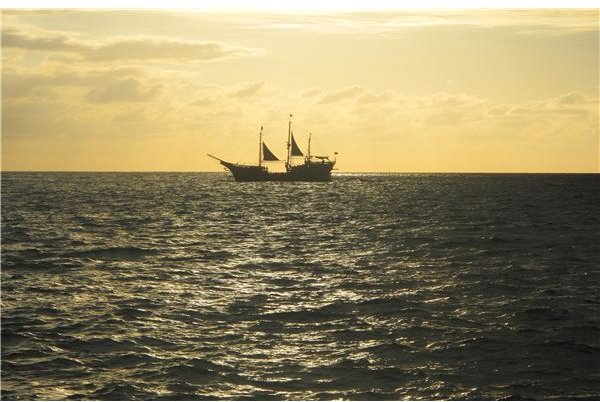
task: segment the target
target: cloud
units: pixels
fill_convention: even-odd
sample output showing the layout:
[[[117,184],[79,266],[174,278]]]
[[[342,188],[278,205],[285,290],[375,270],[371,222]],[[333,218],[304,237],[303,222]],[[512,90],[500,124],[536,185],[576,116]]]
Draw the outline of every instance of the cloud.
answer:
[[[319,116],[314,118],[314,124],[319,130],[330,133],[343,133],[352,141],[361,141],[360,133],[368,133],[369,140],[392,144],[404,141],[433,141],[454,139],[458,141],[524,141],[528,139],[555,138],[570,139],[574,136],[591,139],[598,136],[598,98],[578,92],[573,92],[534,103],[529,102],[501,103],[475,95],[462,93],[436,93],[424,96],[408,95],[393,91],[373,92],[355,85],[326,93],[311,102],[306,102],[305,91],[300,91],[296,94],[298,105],[295,109],[298,115]],[[312,123],[305,123],[309,128]]]
[[[85,51],[86,47],[85,43],[78,41],[70,35],[61,32],[45,31],[34,29],[29,30],[13,28],[4,28],[2,31],[2,47],[7,48],[16,48],[32,50],[49,51],[57,51],[70,52]]]
[[[18,72],[10,69],[2,72],[3,88],[3,99],[8,100],[24,100],[36,98],[60,99],[64,101],[79,101],[83,100],[95,103],[120,102],[138,102],[147,101],[155,97],[163,88],[158,77],[149,77],[146,71],[136,68],[110,68],[108,69],[95,69],[76,71],[54,71],[47,73]]]
[[[32,97],[16,100],[2,100],[2,137],[13,137],[17,136],[21,137],[34,136],[55,135],[65,131],[72,131],[74,127],[72,123],[82,110],[81,105],[72,105],[64,101]]]
[[[490,116],[503,116],[509,113],[511,109],[511,107],[504,105],[497,105],[499,106],[490,107],[492,108],[488,109],[487,114]]]
[[[319,102],[322,103],[333,103],[345,100],[354,98],[358,96],[367,92],[365,89],[358,86],[353,86],[348,88],[328,93],[323,96]]]
[[[321,94],[323,92],[321,88],[309,88],[311,89],[304,90],[300,95],[301,97],[306,98],[311,98]]]
[[[146,119],[143,109],[137,109],[135,110],[130,110],[125,113],[114,116],[111,120],[112,122],[123,123],[131,123],[135,124]]]
[[[339,102],[320,103],[320,95],[309,99],[302,96],[307,90],[289,91],[270,90],[249,102],[228,95],[240,91],[263,90],[264,80],[227,87],[203,86],[179,98],[172,96],[180,87],[155,88],[155,82],[141,77],[117,77],[101,85],[70,88],[68,94],[76,90],[87,95],[88,102],[81,102],[81,98],[62,96],[55,100],[31,90],[26,97],[3,100],[3,136],[13,144],[20,140],[25,148],[35,141],[66,141],[72,144],[93,140],[107,145],[124,141],[158,143],[166,138],[164,133],[176,133],[174,144],[198,141],[198,145],[219,149],[217,144],[235,139],[239,146],[228,150],[225,156],[241,160],[255,139],[255,132],[248,129],[260,124],[276,138],[287,130],[286,113],[293,112],[299,141],[306,141],[306,131],[314,132],[315,152],[341,151],[343,169],[359,168],[367,157],[371,169],[391,169],[394,165],[377,165],[377,161],[396,157],[414,160],[415,169],[430,169],[428,163],[438,157],[448,159],[453,169],[467,169],[469,158],[479,158],[491,168],[503,170],[504,162],[511,155],[508,150],[529,150],[517,162],[527,167],[527,161],[546,160],[539,170],[551,170],[561,159],[560,149],[576,146],[582,149],[598,149],[598,98],[583,93],[571,92],[535,103],[500,103],[468,94],[440,93],[424,96],[408,95],[392,91],[372,92],[365,88],[354,86],[332,91],[325,95],[338,95]],[[577,158],[582,160],[579,170],[589,170],[596,157],[591,152]],[[468,149],[471,154],[454,153],[459,148]],[[161,102],[154,102],[158,90]]]
[[[231,90],[228,94],[229,97],[236,98],[241,98],[250,97],[255,95],[262,90],[265,85],[265,81],[259,81],[251,83],[244,84],[238,88]]]
[[[91,87],[104,85],[108,82],[130,78],[137,78],[145,76],[145,72],[137,68],[110,68],[108,69],[94,69],[78,71],[58,70],[46,73],[25,72],[21,72],[10,69],[6,69],[2,72],[3,90],[2,96],[5,98],[21,98],[29,95],[34,91],[38,91],[50,88],[67,87]]]
[[[381,10],[330,13],[324,12],[312,13],[308,19],[306,14],[298,13],[292,15],[288,13],[252,14],[251,19],[246,24],[254,29],[268,29],[278,31],[287,30],[321,32],[344,34],[351,33],[390,33],[407,29],[418,29],[428,27],[459,25],[486,28],[519,27],[521,33],[570,33],[580,31],[598,31],[598,14],[596,10],[588,9],[572,9],[490,10],[466,10]],[[256,23],[258,19],[262,23]]]
[[[538,102],[529,103],[513,107],[507,113],[511,115],[543,115],[547,114],[562,115],[585,115],[592,114],[598,106],[598,99],[584,94],[580,92],[574,91],[549,100]]]
[[[114,38],[100,41],[87,41],[76,38],[70,34],[58,31],[49,31],[24,27],[14,28],[9,27],[2,30],[2,47],[7,48],[14,48],[22,50],[27,50],[74,53],[82,59],[92,61],[137,60],[163,60],[167,59],[178,60],[186,60],[209,61],[233,57],[256,55],[262,53],[261,49],[230,46],[215,42],[203,42],[160,37],[146,36]]]
[[[392,100],[394,96],[392,91],[386,91],[379,94],[374,94],[369,92],[362,95],[358,98],[357,102],[363,104],[375,104],[386,103]]]
[[[161,88],[161,85],[156,85],[145,91],[139,81],[132,78],[127,79],[116,80],[106,84],[87,93],[85,97],[86,100],[92,102],[135,102],[146,101],[152,98],[158,93]]]
[[[189,103],[190,106],[199,107],[205,107],[209,106],[214,105],[215,101],[214,99],[208,96],[204,96]]]
[[[230,57],[244,56],[257,53],[257,49],[249,49],[238,47],[232,47],[217,43],[211,42],[197,42],[147,37],[145,38],[120,39],[89,49],[85,53],[85,57],[90,60],[101,61],[120,59],[126,59],[130,60],[141,59],[168,59],[191,60],[215,60]]]
[[[438,125],[455,125],[461,122],[480,119],[484,117],[486,100],[478,97],[466,94],[456,94],[440,93],[428,96],[419,100],[421,110],[424,112],[425,118],[427,123]]]
[[[593,99],[577,91],[569,93],[556,98],[555,102],[558,104],[567,105],[587,104],[594,101]]]

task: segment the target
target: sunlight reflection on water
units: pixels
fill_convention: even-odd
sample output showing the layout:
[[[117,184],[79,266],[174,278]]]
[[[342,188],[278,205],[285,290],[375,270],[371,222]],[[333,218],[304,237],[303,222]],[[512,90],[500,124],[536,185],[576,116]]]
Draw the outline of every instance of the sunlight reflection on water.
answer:
[[[585,398],[599,394],[595,373],[600,352],[598,241],[599,204],[598,177],[582,175],[422,175],[336,174],[332,183],[235,183],[223,174],[114,174],[2,173],[2,399],[192,399],[196,398],[313,399],[544,399],[558,397]]]

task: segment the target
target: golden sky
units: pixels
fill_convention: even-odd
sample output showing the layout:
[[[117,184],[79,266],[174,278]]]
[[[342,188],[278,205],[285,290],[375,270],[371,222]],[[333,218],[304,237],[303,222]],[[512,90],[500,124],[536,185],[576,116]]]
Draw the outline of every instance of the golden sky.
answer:
[[[288,114],[293,113],[296,138],[304,149],[309,131],[313,133],[313,151],[320,154],[338,152],[339,171],[448,172],[599,172],[599,10],[474,10],[315,12],[244,12],[63,10],[37,11],[3,10],[2,15],[2,170],[119,171],[221,171],[221,167],[206,152],[237,162],[257,162],[259,126],[264,125],[264,139],[275,154],[284,158]]]

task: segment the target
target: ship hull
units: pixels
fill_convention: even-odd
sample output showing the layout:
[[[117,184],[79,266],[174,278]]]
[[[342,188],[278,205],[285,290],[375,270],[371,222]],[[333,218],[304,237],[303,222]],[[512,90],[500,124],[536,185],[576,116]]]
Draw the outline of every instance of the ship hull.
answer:
[[[285,172],[270,172],[265,168],[260,166],[244,165],[236,164],[224,161],[220,163],[227,168],[232,174],[235,180],[241,182],[264,181],[301,182],[327,182],[331,181],[331,171],[335,163],[330,161],[316,162],[311,162],[296,166],[292,166]]]

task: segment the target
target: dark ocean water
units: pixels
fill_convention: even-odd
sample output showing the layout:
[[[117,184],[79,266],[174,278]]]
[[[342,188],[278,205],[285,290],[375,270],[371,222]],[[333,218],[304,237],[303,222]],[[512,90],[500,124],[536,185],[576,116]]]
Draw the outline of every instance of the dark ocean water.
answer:
[[[600,175],[341,175],[329,183],[236,183],[224,174],[2,173],[2,399],[548,399],[600,399]]]

